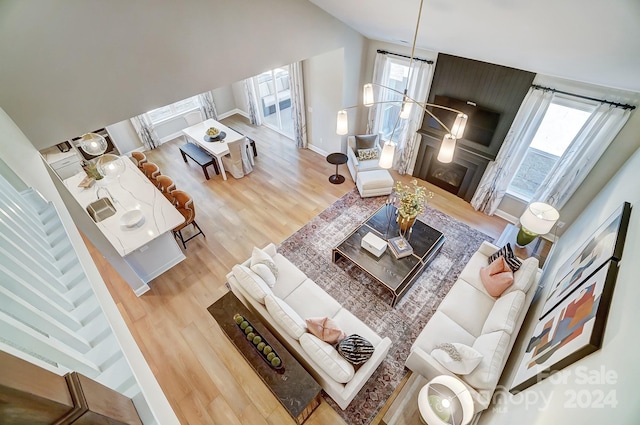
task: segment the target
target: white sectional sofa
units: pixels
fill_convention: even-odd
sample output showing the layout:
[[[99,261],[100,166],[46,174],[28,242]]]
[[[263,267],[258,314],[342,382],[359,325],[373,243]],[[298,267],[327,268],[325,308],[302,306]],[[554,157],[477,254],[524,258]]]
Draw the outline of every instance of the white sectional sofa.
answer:
[[[520,269],[514,273],[514,283],[497,299],[488,294],[480,278],[480,269],[488,265],[488,258],[499,248],[485,241],[460,274],[459,278],[411,347],[410,354],[405,362],[406,367],[428,379],[441,375],[451,375],[460,379],[469,389],[474,400],[475,411],[479,412],[487,408],[489,404],[532,300],[540,277],[537,258],[529,258],[523,261]],[[479,365],[467,375],[457,375],[451,372],[432,356],[434,349],[442,343],[460,343],[471,347],[482,354],[482,359]]]
[[[277,276],[272,287],[255,287],[252,282],[247,283],[246,269],[236,266],[227,276],[228,282],[232,291],[245,305],[258,314],[265,325],[270,329],[316,380],[326,392],[342,409],[346,408],[384,359],[391,345],[389,337],[382,338],[330,296],[287,259],[277,252],[273,243],[262,249],[273,259],[277,268]],[[347,335],[358,334],[373,344],[374,350],[372,357],[356,370],[342,357],[334,347],[307,332],[300,320],[314,317],[328,317],[334,320]],[[241,265],[248,267],[252,263],[250,258]]]

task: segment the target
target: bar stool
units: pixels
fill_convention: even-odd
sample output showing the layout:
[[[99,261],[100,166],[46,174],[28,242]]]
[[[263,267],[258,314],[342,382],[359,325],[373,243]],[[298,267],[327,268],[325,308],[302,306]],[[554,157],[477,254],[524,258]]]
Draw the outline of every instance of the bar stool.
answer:
[[[142,166],[142,170],[143,172],[146,176],[154,185],[154,186],[158,187],[158,184],[157,177],[161,175],[161,173],[159,168],[155,163],[151,162],[145,162]]]
[[[158,188],[169,201],[173,204],[175,204],[175,199],[172,192],[176,190],[176,186],[172,179],[168,176],[164,175],[159,175],[156,179],[158,183]]]
[[[185,217],[185,222],[177,227],[173,229],[174,236],[179,238],[182,243],[184,248],[186,249],[186,242],[201,234],[206,238],[206,236],[199,227],[195,221],[196,214],[193,200],[189,194],[180,190],[174,190],[172,193],[176,201],[175,206],[178,211]],[[188,224],[191,224],[199,231],[185,240],[181,232]]]

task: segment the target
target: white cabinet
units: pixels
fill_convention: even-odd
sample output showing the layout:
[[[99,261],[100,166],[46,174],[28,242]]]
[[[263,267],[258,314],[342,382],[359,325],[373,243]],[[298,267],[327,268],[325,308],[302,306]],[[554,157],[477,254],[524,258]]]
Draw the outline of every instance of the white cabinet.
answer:
[[[75,149],[73,148],[66,152],[62,152],[55,147],[52,147],[41,151],[41,154],[45,160],[62,180],[64,180],[82,171],[82,167],[81,158]]]

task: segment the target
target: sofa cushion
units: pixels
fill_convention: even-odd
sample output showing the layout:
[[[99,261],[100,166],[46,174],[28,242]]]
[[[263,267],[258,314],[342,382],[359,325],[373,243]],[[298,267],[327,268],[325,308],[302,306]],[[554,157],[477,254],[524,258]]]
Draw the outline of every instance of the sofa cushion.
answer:
[[[272,257],[278,269],[278,275],[273,290],[274,294],[280,298],[284,299],[303,282],[307,279],[306,275],[282,255],[279,253]]]
[[[337,348],[340,355],[341,355],[352,364],[357,365],[364,363],[371,358],[374,352],[374,347],[371,342],[357,334],[353,334],[340,341]]]
[[[308,331],[323,341],[332,344],[336,344],[346,338],[346,334],[333,319],[326,317],[320,318],[307,318],[305,321]]]
[[[494,297],[499,297],[514,281],[513,272],[509,266],[504,256],[499,256],[489,265],[480,269],[480,278],[488,293]]]
[[[333,346],[321,340],[309,333],[304,333],[299,340],[301,346],[312,362],[316,364],[328,375],[334,380],[339,383],[347,383],[352,379],[355,373],[353,365],[343,358]]]
[[[355,135],[356,148],[356,152],[363,149],[369,149],[376,148],[376,143],[378,139],[378,134],[372,134],[368,135]]]
[[[486,295],[490,297],[483,284],[480,277],[480,269],[487,266],[487,260],[488,256],[483,254],[479,252],[475,252],[472,256],[468,263],[463,269],[459,277],[459,279],[463,280],[473,286],[477,289],[482,292]]]
[[[511,335],[515,327],[517,319],[523,307],[526,297],[524,292],[518,290],[501,296],[496,302],[487,319],[482,329],[482,334],[485,334],[501,330]]]
[[[510,340],[510,336],[505,331],[498,331],[482,335],[477,338],[472,347],[483,355],[483,357],[478,367],[469,374],[464,377],[464,380],[473,387],[479,389],[494,389],[496,386],[502,372]]]
[[[506,262],[511,270],[515,272],[519,269],[522,263],[515,255],[511,247],[510,243],[508,243],[488,257],[488,263],[492,263],[499,257],[504,257]]]
[[[306,323],[287,303],[272,294],[265,297],[265,305],[274,322],[286,331],[288,335],[297,340],[307,331]]]
[[[253,247],[252,255],[249,261],[249,265],[250,269],[260,276],[270,287],[274,287],[278,274],[278,269],[272,257],[265,251],[259,248]]]
[[[303,283],[299,285],[293,292],[283,299],[287,304],[303,318],[314,317],[326,317],[333,318],[342,307],[338,302],[329,295],[310,279],[306,279]],[[274,289],[274,293],[277,294]]]
[[[340,328],[348,335],[357,334],[369,340],[376,348],[382,340],[382,338],[358,318],[345,308],[341,308],[333,318],[338,323]]]
[[[416,339],[412,347],[417,346],[427,353],[429,353],[439,344],[454,341],[468,345],[472,345],[476,338],[457,323],[439,310],[437,310],[433,315]]]
[[[232,269],[234,275],[243,289],[254,299],[264,305],[264,298],[273,292],[265,281],[248,267],[241,265],[235,265]]]
[[[475,337],[481,334],[482,327],[494,304],[494,299],[463,280],[458,280],[451,289],[438,308],[438,310],[446,315],[456,322],[468,332]],[[446,339],[440,342],[464,342],[457,339]]]
[[[483,355],[468,345],[453,342],[455,343],[445,343],[437,345],[435,349],[431,352],[431,356],[434,358],[448,370],[459,375],[466,375],[470,373],[478,366],[482,359]]]
[[[525,259],[522,263],[522,265],[518,271],[514,273],[514,283],[506,290],[504,294],[519,290],[527,293],[535,280],[538,271],[539,259],[532,257]]]

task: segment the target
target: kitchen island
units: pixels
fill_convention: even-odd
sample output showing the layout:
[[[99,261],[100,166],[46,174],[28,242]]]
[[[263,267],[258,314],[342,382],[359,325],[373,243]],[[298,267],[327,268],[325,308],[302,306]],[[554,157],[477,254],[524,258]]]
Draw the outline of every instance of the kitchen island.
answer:
[[[111,205],[115,211],[107,211],[111,215],[105,218],[92,219],[98,229],[145,285],[134,289],[138,296],[150,289],[147,283],[186,258],[173,236],[173,229],[184,222],[184,218],[164,196],[127,157],[122,157],[121,161],[125,164],[124,171],[117,177],[106,177],[95,182],[92,187],[84,188],[77,186],[87,176],[83,171],[63,181],[64,185],[90,218],[86,208],[99,199],[109,198],[107,204]]]

